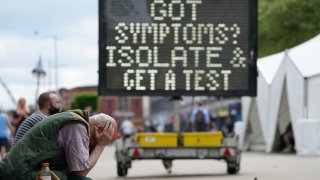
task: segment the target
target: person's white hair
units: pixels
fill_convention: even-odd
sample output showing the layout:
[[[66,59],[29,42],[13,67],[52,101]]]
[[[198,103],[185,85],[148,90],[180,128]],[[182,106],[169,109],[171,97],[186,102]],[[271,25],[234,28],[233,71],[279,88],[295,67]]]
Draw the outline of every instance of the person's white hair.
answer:
[[[101,123],[106,123],[108,121],[115,121],[112,117],[107,115],[103,113],[99,113],[99,114],[94,115],[89,118],[91,118],[96,122],[100,124]]]

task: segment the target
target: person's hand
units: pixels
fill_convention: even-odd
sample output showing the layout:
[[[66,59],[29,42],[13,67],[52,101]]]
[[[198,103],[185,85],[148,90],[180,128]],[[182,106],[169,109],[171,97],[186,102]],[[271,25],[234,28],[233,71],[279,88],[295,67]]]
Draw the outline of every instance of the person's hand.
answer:
[[[102,131],[100,130],[96,127],[94,127],[95,129],[95,133],[96,141],[97,145],[102,145],[104,146],[112,142],[113,139],[115,135],[117,127],[117,123],[112,119],[112,120],[107,121],[105,126]]]

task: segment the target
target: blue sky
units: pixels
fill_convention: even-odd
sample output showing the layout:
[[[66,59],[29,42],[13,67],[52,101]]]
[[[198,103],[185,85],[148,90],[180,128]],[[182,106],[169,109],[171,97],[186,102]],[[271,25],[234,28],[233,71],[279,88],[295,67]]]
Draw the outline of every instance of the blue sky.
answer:
[[[53,67],[54,61],[54,36],[58,37],[57,44],[58,76],[58,83],[59,87],[72,88],[78,86],[97,85],[98,81],[98,0],[57,0],[53,1],[45,0],[0,0],[0,77],[8,86],[16,100],[21,97],[26,97],[28,104],[34,104],[36,87],[36,79],[31,72],[41,55],[42,62],[47,74],[46,78],[41,79],[40,93],[47,90],[53,90],[55,87],[54,71]],[[15,108],[4,88],[0,85],[0,106],[6,110]]]

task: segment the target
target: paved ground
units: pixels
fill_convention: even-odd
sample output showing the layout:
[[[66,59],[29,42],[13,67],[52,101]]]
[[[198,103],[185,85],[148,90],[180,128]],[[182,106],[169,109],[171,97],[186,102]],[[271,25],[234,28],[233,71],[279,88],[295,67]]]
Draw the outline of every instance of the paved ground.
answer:
[[[133,161],[131,170],[130,168],[126,178],[119,178],[116,174],[116,165],[114,157],[114,147],[108,147],[105,151],[95,167],[90,173],[89,176],[95,180],[106,180],[125,179],[140,180],[158,179],[156,180],[164,179],[177,180],[194,179],[235,180],[314,180],[320,180],[320,157],[312,157],[298,156],[294,154],[269,154],[253,152],[246,152],[242,154],[241,170],[239,174],[235,175],[228,175],[226,172],[226,165],[224,161],[208,160],[177,160],[173,162],[172,174],[167,174],[160,160],[149,160]]]

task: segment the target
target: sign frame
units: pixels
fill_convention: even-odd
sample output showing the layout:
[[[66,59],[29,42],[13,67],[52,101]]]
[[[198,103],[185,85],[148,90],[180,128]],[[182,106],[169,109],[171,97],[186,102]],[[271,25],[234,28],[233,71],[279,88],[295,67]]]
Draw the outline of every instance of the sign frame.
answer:
[[[256,63],[257,59],[257,23],[257,0],[247,0],[249,5],[248,9],[249,13],[248,18],[248,53],[246,57],[250,58],[250,63],[246,64],[248,65],[248,88],[245,90],[227,90],[229,91],[221,90],[212,91],[206,90],[202,91],[186,90],[175,90],[167,91],[163,89],[155,90],[136,90],[114,89],[108,89],[107,75],[106,58],[107,60],[106,49],[106,38],[108,37],[107,30],[103,27],[106,27],[108,23],[105,19],[103,19],[104,13],[103,15],[104,10],[103,7],[106,0],[99,0],[99,52],[99,68],[98,75],[99,73],[98,81],[99,79],[98,92],[99,95],[114,95],[137,96],[142,96],[146,95],[151,96],[227,96],[231,96],[235,97],[242,96],[257,96],[257,67]],[[116,79],[120,77],[114,77]]]

